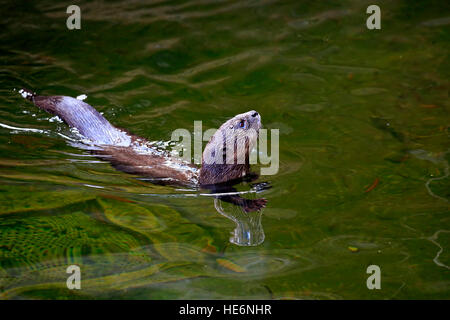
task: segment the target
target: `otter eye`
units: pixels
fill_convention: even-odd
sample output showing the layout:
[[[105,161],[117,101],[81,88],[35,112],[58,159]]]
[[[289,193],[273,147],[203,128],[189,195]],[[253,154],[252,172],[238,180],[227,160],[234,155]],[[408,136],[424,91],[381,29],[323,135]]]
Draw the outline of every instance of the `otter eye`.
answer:
[[[242,128],[246,127],[245,126],[245,120],[241,120],[239,123],[239,127]]]

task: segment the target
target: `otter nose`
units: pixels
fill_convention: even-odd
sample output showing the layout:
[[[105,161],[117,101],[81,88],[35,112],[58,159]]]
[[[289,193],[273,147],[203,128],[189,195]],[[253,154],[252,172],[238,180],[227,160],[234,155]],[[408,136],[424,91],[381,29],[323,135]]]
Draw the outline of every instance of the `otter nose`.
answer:
[[[258,112],[255,112],[250,116],[255,117],[258,115]]]

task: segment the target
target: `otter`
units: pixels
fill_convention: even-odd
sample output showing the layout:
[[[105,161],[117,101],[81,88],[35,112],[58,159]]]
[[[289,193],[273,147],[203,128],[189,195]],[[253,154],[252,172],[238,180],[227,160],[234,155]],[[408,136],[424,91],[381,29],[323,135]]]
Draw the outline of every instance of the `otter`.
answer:
[[[168,185],[191,186],[209,189],[214,193],[235,191],[232,185],[243,180],[253,180],[258,176],[250,171],[249,156],[257,141],[259,130],[262,126],[260,114],[254,110],[249,111],[235,116],[224,123],[211,138],[206,146],[202,155],[202,165],[200,169],[196,166],[171,155],[164,151],[159,150],[146,139],[132,134],[126,130],[114,126],[94,108],[80,99],[64,96],[41,96],[27,89],[22,89],[18,92],[25,98],[44,111],[58,116],[67,124],[78,131],[89,145],[91,150],[97,156],[110,162],[116,169],[128,173],[143,176],[155,183]],[[266,199],[249,200],[236,195],[226,194],[218,198],[242,207],[247,212],[259,210],[266,205]],[[230,150],[232,154],[231,164],[227,157]]]

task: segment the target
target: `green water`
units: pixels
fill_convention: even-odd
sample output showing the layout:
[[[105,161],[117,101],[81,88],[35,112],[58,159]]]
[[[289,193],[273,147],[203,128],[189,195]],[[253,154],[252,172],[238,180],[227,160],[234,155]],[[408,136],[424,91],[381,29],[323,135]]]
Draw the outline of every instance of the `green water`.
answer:
[[[450,299],[449,140],[449,83],[450,5],[444,1],[378,1],[382,13],[381,30],[366,29],[366,8],[372,1],[194,1],[74,1],[82,11],[81,30],[66,29],[66,7],[74,2],[34,1],[2,1],[0,74],[0,297],[6,299],[180,299],[358,299]],[[180,127],[193,131],[194,120],[202,120],[204,128],[216,128],[233,115],[253,109],[260,113],[265,128],[280,128],[280,167],[277,175],[260,177],[258,182],[270,182],[272,188],[246,197],[265,197],[269,202],[260,215],[246,216],[237,208],[201,195],[202,191],[152,185],[120,171],[71,144],[61,136],[74,137],[68,128],[20,97],[14,88],[28,87],[44,95],[89,95],[86,101],[102,112],[112,123],[153,141],[168,141],[172,131]],[[261,228],[254,231],[265,240],[257,246],[236,246],[229,239],[237,224],[215,209],[221,206],[225,214],[243,221],[261,218]],[[68,290],[66,268],[73,263],[81,267],[81,290]],[[381,268],[381,290],[368,290],[366,268],[373,264]],[[251,187],[244,183],[236,187],[247,192]]]

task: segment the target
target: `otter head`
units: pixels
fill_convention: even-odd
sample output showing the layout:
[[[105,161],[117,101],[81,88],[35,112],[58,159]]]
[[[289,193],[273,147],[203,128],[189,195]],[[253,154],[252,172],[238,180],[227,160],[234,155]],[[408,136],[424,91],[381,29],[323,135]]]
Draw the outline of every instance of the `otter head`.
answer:
[[[250,153],[257,143],[258,134],[261,127],[261,118],[257,111],[252,110],[248,112],[237,115],[223,124],[210,139],[204,150],[202,157],[202,167],[200,171],[200,179],[199,181],[201,185],[209,185],[216,184],[238,179],[244,177],[249,171],[249,157]]]

